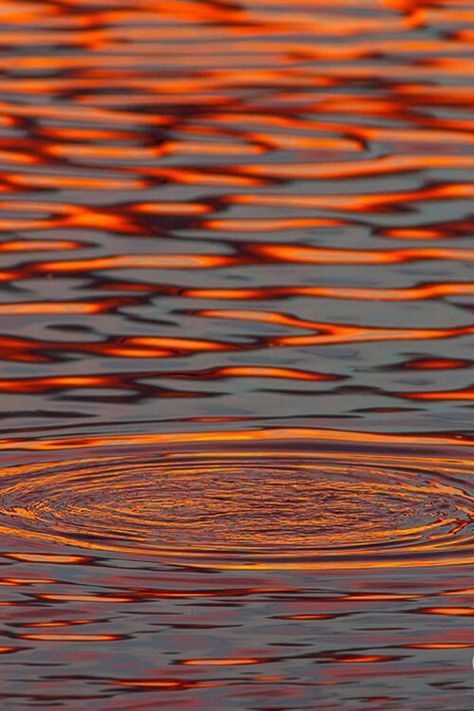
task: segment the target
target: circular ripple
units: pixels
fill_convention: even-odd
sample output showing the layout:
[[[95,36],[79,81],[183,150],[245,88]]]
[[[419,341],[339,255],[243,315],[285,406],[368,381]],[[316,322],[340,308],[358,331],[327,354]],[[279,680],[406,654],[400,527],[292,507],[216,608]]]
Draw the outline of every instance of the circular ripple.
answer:
[[[201,444],[198,450],[137,453],[89,457],[4,469],[0,497],[0,533],[102,550],[153,554],[170,562],[197,563],[225,568],[268,567],[346,567],[462,563],[473,560],[473,481],[468,465],[448,459],[350,452],[317,452],[300,448],[258,450],[251,447],[222,448],[219,452]]]

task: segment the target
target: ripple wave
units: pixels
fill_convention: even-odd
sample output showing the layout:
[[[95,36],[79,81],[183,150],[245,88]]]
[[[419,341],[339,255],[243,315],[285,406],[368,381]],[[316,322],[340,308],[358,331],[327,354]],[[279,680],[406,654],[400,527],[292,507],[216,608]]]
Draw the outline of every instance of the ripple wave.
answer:
[[[0,533],[10,536],[101,550],[157,556],[168,562],[224,568],[329,568],[460,564],[474,561],[474,485],[471,468],[466,460],[397,452],[320,450],[297,442],[274,445],[239,445],[234,442],[214,444],[209,442],[163,450],[140,449],[4,468],[0,496]]]

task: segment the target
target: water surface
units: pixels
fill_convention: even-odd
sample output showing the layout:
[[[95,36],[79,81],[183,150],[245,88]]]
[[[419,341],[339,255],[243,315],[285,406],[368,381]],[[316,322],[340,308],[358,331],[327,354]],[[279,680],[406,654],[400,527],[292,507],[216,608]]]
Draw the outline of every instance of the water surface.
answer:
[[[472,417],[473,286],[473,6],[471,0],[308,0],[194,1],[40,0],[0,5],[0,163],[0,451],[0,552],[3,624],[0,700],[8,708],[331,710],[463,710],[472,707],[474,504]]]

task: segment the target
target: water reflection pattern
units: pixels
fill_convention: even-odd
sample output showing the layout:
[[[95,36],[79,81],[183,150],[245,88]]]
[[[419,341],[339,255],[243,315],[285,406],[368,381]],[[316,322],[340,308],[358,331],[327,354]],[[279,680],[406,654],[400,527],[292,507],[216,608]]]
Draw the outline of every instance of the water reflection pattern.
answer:
[[[0,604],[4,626],[0,643],[0,703],[7,708],[178,709],[285,711],[305,709],[458,710],[472,707],[472,552],[473,532],[472,379],[474,96],[472,77],[474,22],[473,0],[248,0],[42,0],[5,2],[0,5],[0,41],[4,50],[0,75],[0,452]]]
[[[40,425],[82,424],[86,420],[172,419],[233,416],[237,418],[310,417],[322,424],[393,430],[408,426],[417,430],[467,427],[466,405],[472,398],[469,371],[472,337],[472,243],[473,93],[469,72],[472,53],[471,2],[340,2],[336,7],[314,0],[289,6],[276,0],[247,4],[140,0],[133,3],[68,1],[2,4],[4,57],[2,79],[1,156],[6,168],[1,181],[1,357],[8,362],[0,387],[4,426],[29,424],[33,410]],[[413,374],[413,354],[420,357],[418,370]]]

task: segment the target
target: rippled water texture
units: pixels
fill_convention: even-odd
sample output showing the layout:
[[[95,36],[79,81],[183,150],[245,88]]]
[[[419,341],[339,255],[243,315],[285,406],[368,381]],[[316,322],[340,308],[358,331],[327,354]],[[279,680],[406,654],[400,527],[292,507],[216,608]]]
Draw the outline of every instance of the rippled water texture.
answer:
[[[319,569],[427,565],[474,563],[474,482],[472,462],[393,451],[389,455],[357,450],[342,451],[305,440],[290,441],[284,446],[267,446],[280,432],[260,433],[264,448],[230,438],[224,448],[202,438],[190,449],[158,445],[156,449],[118,450],[115,454],[76,457],[4,468],[0,501],[0,533],[36,540],[135,554],[150,553],[161,560],[220,569]]]
[[[0,707],[21,708],[294,711],[389,711],[465,711],[473,707],[474,440],[472,436],[474,103],[474,0],[236,0],[38,0],[28,2],[1,0],[0,5],[0,545]]]

